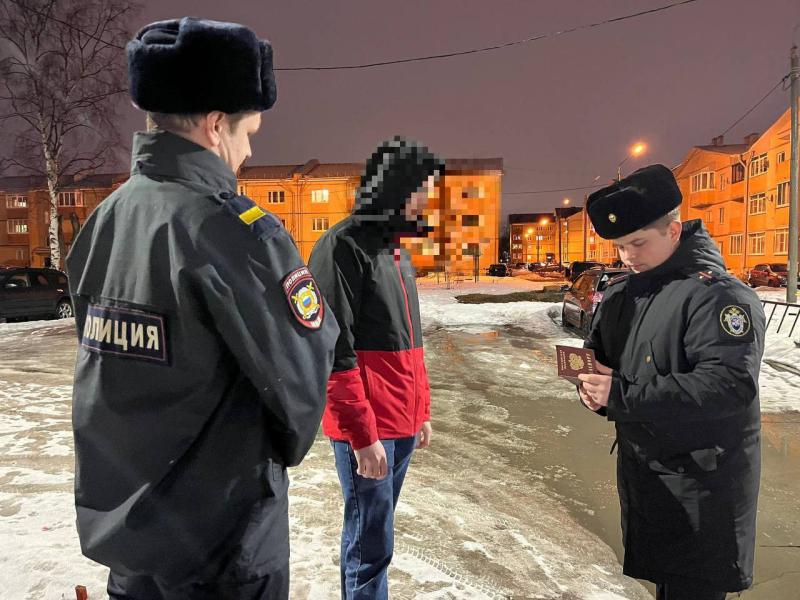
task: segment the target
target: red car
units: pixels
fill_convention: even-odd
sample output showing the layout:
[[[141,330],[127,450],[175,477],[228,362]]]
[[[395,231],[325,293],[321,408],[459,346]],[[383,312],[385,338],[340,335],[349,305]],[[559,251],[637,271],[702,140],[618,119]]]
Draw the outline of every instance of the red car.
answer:
[[[615,269],[599,267],[584,271],[575,281],[565,294],[562,307],[562,325],[566,328],[575,328],[583,338],[588,334],[594,312],[596,307],[602,299],[605,290],[610,280],[620,275],[630,273],[628,269]]]
[[[748,275],[748,284],[752,287],[766,286],[771,287],[784,287],[787,285],[788,273],[788,268],[786,263],[765,263],[755,265],[750,271]]]

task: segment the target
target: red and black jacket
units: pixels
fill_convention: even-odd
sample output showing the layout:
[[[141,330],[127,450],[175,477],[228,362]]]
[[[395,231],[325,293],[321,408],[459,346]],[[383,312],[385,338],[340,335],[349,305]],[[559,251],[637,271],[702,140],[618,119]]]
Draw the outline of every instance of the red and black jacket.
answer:
[[[430,391],[424,359],[419,307],[414,270],[407,250],[382,246],[373,240],[375,226],[360,223],[352,216],[332,228],[317,243],[310,258],[309,266],[341,329],[336,346],[333,371],[328,384],[327,404],[322,421],[323,432],[332,439],[348,441],[355,450],[365,447],[380,439],[394,439],[415,435],[430,416]]]
[[[340,334],[336,345],[333,372],[328,382],[327,403],[322,422],[324,434],[333,439],[348,441],[354,449],[361,449],[381,439],[394,439],[416,435],[424,422],[430,419],[430,390],[424,359],[419,306],[415,280],[416,274],[408,253],[397,243],[401,237],[424,234],[426,227],[423,216],[406,216],[406,202],[430,176],[442,175],[444,164],[421,145],[397,137],[382,145],[366,164],[353,214],[330,229],[316,244],[309,261],[309,266],[340,327]]]

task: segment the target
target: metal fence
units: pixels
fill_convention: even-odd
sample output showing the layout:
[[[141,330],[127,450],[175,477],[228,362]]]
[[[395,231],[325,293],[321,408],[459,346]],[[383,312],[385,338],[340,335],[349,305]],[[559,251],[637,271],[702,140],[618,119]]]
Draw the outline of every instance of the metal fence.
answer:
[[[793,304],[784,302],[769,300],[762,300],[762,304],[767,318],[766,329],[769,331],[771,325],[777,325],[776,333],[781,333],[782,329],[786,335],[790,337],[793,335],[800,319],[800,304]],[[800,328],[797,332],[800,333]]]

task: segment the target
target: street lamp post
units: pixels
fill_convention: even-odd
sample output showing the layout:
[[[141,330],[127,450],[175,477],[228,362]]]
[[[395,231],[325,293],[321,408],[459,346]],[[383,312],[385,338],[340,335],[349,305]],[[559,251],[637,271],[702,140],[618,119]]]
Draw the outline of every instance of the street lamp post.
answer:
[[[625,157],[618,165],[617,181],[621,181],[621,168],[624,163],[631,157],[637,157],[642,155],[646,150],[646,144],[639,142],[632,147],[629,152]]]

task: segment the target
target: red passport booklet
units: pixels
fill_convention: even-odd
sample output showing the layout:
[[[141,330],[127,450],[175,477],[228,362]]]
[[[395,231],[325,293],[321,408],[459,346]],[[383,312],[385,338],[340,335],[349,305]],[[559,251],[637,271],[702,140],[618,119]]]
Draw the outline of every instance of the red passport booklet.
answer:
[[[595,366],[595,355],[592,349],[563,346],[556,345],[558,372],[558,376],[567,380],[576,385],[581,383],[577,376],[580,374],[593,374],[597,373]]]

